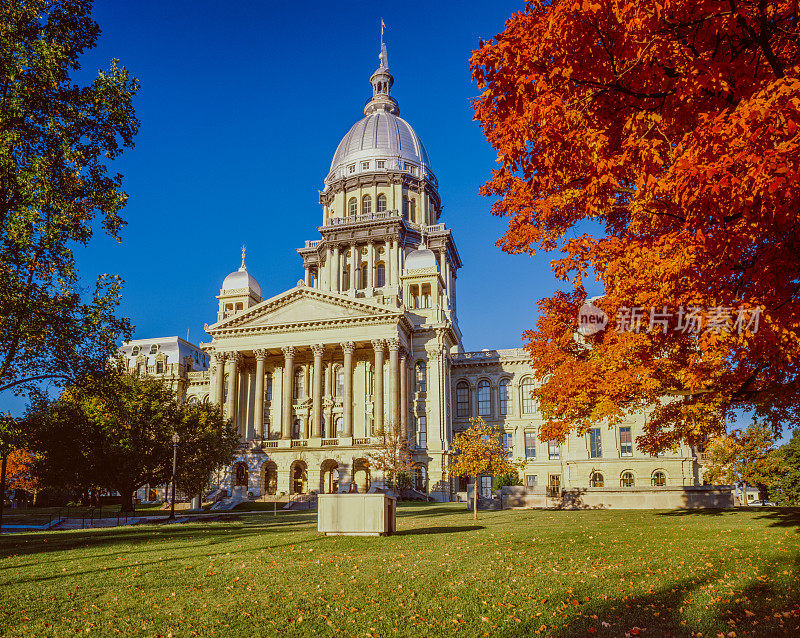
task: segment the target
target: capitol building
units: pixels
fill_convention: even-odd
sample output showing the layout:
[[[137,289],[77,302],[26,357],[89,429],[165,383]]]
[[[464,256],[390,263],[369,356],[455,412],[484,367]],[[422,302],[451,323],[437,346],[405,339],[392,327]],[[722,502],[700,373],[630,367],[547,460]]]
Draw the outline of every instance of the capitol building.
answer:
[[[248,271],[243,250],[241,265],[221,282],[216,320],[204,326],[211,340],[196,346],[176,337],[133,340],[121,347],[131,373],[157,375],[171,382],[182,401],[219,403],[240,432],[241,444],[234,463],[219,475],[217,486],[243,498],[343,491],[354,481],[360,491],[383,487],[383,478],[370,461],[382,427],[402,428],[414,451],[413,490],[447,502],[466,489],[465,480],[447,474],[454,434],[469,427],[469,418],[479,416],[498,430],[510,457],[525,464],[519,476],[527,486],[559,488],[692,486],[700,483],[699,457],[687,446],[654,457],[639,451],[635,443],[647,416],[642,415],[616,428],[596,427],[583,436],[571,435],[563,444],[539,439],[542,418],[531,393],[537,382],[523,349],[463,351],[458,310],[457,281],[462,262],[453,233],[444,220],[436,173],[424,145],[392,96],[393,79],[383,46],[379,65],[370,78],[372,94],[360,118],[337,145],[320,196],[321,224],[297,251],[303,265],[296,286],[265,300],[256,276]],[[491,477],[480,478],[482,491],[491,486]]]

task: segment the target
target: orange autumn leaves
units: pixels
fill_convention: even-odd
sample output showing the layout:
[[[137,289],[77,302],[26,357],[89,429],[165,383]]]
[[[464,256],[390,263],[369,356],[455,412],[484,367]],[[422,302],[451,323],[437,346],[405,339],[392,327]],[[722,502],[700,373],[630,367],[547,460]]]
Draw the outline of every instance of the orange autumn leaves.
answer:
[[[557,438],[602,419],[613,425],[635,410],[652,409],[640,448],[652,452],[685,442],[698,442],[723,430],[725,415],[735,408],[754,408],[768,423],[799,423],[800,302],[800,32],[797,3],[677,0],[570,2],[532,2],[508,20],[505,30],[473,52],[471,63],[481,93],[474,103],[476,117],[497,154],[498,167],[481,192],[496,198],[492,212],[508,218],[508,231],[497,243],[509,253],[561,250],[552,263],[555,274],[574,288],[541,300],[537,326],[525,334],[536,371],[547,380],[537,392],[546,420],[542,436]],[[619,311],[635,307],[676,313],[682,308],[749,310],[762,313],[758,330],[734,330],[687,332],[671,328],[620,332],[614,329]],[[577,342],[574,336],[578,310],[588,296],[584,283],[596,277],[605,295],[595,302],[611,319],[607,330]]]

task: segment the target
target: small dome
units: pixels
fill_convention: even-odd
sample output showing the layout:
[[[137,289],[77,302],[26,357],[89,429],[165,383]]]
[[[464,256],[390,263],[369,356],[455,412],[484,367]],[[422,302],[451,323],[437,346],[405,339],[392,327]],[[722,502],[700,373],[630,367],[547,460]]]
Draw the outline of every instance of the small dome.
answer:
[[[408,254],[405,263],[405,269],[408,270],[435,268],[438,270],[438,264],[435,255],[432,250],[422,247]]]
[[[255,294],[256,297],[261,298],[261,289],[259,284],[255,278],[247,271],[245,264],[245,249],[243,246],[242,251],[242,263],[239,269],[226,276],[222,284],[221,293],[234,290],[247,289]]]
[[[231,273],[225,277],[222,286],[222,292],[240,289],[248,289],[256,294],[256,296],[261,297],[261,289],[259,284],[253,276],[249,274],[245,267],[243,267],[238,270]]]

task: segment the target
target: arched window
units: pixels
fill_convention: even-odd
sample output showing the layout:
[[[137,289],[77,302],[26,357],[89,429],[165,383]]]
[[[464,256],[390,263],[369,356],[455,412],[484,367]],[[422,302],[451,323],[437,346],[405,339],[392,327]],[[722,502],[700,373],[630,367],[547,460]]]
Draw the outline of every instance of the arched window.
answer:
[[[358,214],[358,203],[357,198],[353,197],[349,199],[348,206],[349,215],[353,216]]]
[[[375,278],[375,285],[377,288],[381,288],[385,286],[385,265],[383,262],[379,262],[376,267]]]
[[[341,437],[343,433],[343,417],[339,416],[335,418],[335,433],[336,437]]]
[[[372,201],[370,195],[364,195],[362,198],[362,214],[370,214],[372,211]]]
[[[478,384],[477,394],[478,400],[478,416],[487,416],[491,415],[491,386],[488,380],[483,379]]]
[[[416,203],[414,199],[409,199],[408,204],[408,216],[409,220],[413,222],[417,222],[416,215],[415,207],[415,203]]]
[[[620,483],[621,487],[633,487],[635,483],[634,476],[632,472],[624,472],[621,476]]]
[[[342,366],[337,366],[335,370],[334,393],[335,396],[343,396],[344,392],[344,370]]]
[[[498,389],[499,395],[499,414],[504,415],[508,414],[508,407],[510,395],[510,379],[502,379],[499,383]]]
[[[157,354],[158,352],[159,346],[156,344],[152,344],[150,347],[150,354],[153,355]]]
[[[299,419],[296,419],[293,424],[292,435],[292,439],[301,439],[301,423]]]
[[[272,373],[268,371],[265,375],[265,401],[272,401],[273,384]]]
[[[387,209],[387,200],[386,195],[382,193],[377,196],[376,207],[376,212],[385,212]]]
[[[416,392],[427,392],[427,376],[426,365],[424,361],[419,361],[416,365]]]
[[[402,215],[405,220],[409,220],[409,200],[407,197],[403,197],[402,206]]]
[[[590,487],[604,487],[604,478],[601,472],[595,472],[591,474],[590,483]]]
[[[140,346],[138,345],[133,346],[133,347],[131,352],[132,356],[138,356],[140,352]]]
[[[666,486],[666,476],[665,472],[661,471],[655,471],[652,476],[652,485],[659,487]]]
[[[305,396],[305,377],[303,368],[297,368],[294,375],[294,399],[299,400]]]
[[[460,381],[456,387],[456,417],[466,417],[470,416],[470,389],[467,381]]]
[[[535,405],[532,395],[534,388],[534,384],[532,378],[527,378],[523,380],[520,388],[522,412],[524,414],[530,414],[534,413]]]

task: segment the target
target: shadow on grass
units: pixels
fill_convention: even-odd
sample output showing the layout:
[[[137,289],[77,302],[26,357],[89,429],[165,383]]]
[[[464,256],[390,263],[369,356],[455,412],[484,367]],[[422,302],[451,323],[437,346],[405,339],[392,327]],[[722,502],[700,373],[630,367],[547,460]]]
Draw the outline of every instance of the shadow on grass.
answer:
[[[800,568],[796,559],[776,560],[762,577],[754,576],[742,587],[723,582],[729,574],[725,569],[711,569],[692,578],[684,578],[652,589],[646,593],[630,595],[620,589],[614,595],[601,600],[594,589],[577,589],[556,609],[557,617],[531,619],[503,632],[504,636],[527,637],[537,634],[552,636],[711,636],[800,636],[800,590],[787,586],[788,579],[797,579]],[[628,572],[622,582],[641,576],[641,572]],[[785,580],[780,582],[781,574]]]
[[[771,526],[778,527],[793,527],[800,528],[800,508],[778,507],[748,507],[717,509],[684,509],[659,512],[658,516],[674,517],[701,516],[735,516],[749,514],[756,515],[756,519],[769,521]]]
[[[178,524],[148,523],[132,526],[93,529],[19,533],[1,537],[0,542],[0,559],[11,556],[37,555],[64,552],[78,548],[119,549],[95,555],[104,558],[152,551],[152,542],[160,540],[185,541],[183,545],[171,545],[170,550],[208,548],[227,541],[233,536],[246,537],[257,535],[268,536],[274,533],[283,533],[298,525],[310,525],[315,522],[315,517],[299,515],[286,516],[265,520],[261,517],[249,517],[244,513],[213,522],[206,521]],[[0,571],[10,569],[0,563]],[[26,566],[17,564],[14,569]],[[265,549],[270,547],[267,541]]]
[[[464,532],[485,529],[485,527],[478,525],[470,525],[468,526],[452,526],[430,527],[426,527],[402,530],[395,532],[395,536],[408,535],[417,535],[432,534],[453,533]]]

